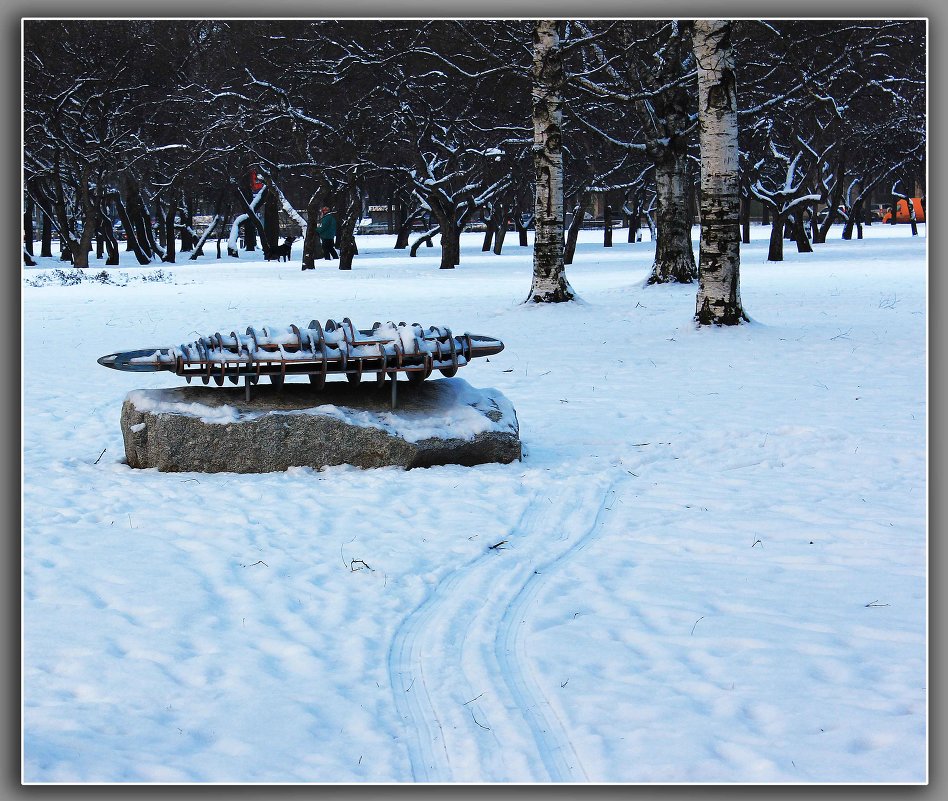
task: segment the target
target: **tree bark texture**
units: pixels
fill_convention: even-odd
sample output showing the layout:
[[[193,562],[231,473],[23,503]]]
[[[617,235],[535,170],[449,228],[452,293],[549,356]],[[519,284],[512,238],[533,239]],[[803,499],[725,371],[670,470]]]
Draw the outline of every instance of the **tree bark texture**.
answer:
[[[165,212],[163,223],[165,234],[166,251],[162,261],[169,263],[174,263],[176,256],[176,221],[178,213],[177,203],[172,194],[168,207]]]
[[[522,247],[528,247],[528,226],[533,220],[533,214],[531,213],[526,220],[523,219],[524,215],[520,212],[520,208],[518,205],[514,217],[514,224],[519,237],[519,245]]]
[[[535,207],[535,234],[532,283],[527,302],[542,303],[569,301],[576,297],[565,276],[563,244],[564,221],[563,210],[562,93],[566,81],[559,44],[563,23],[555,20],[540,20],[535,23],[533,32],[532,115],[534,134],[533,152],[536,184]]]
[[[731,22],[724,20],[697,20],[694,24],[693,43],[698,75],[698,105],[701,154],[701,231],[699,257],[700,269],[695,318],[699,325],[734,325],[748,319],[742,307],[739,293],[740,236],[739,220],[740,208],[738,131],[735,60],[731,46]]]
[[[655,260],[647,283],[692,283],[698,274],[692,247],[689,202],[692,181],[689,169],[687,151],[666,147],[655,167],[657,232]]]
[[[568,265],[573,263],[579,233],[588,208],[591,196],[588,191],[581,191],[578,195],[571,217],[569,226],[566,232],[566,239],[563,258],[564,264]]]
[[[497,216],[497,221],[494,239],[493,252],[496,255],[501,255],[504,242],[508,227],[507,210],[507,206],[503,203],[496,205],[495,213]]]
[[[489,214],[485,215],[482,214],[482,219],[485,224],[485,234],[482,246],[482,252],[489,252],[492,247],[493,239],[496,227],[497,211],[496,205],[491,210]]]
[[[794,219],[794,225],[795,241],[799,253],[814,252],[806,229],[805,210],[803,207],[797,209]]]
[[[27,253],[32,255],[34,247],[34,226],[33,221],[35,204],[32,198],[27,194],[25,198],[24,209],[23,229],[24,233],[24,247]]]
[[[120,263],[120,257],[118,243],[112,227],[112,222],[109,216],[103,211],[100,217],[99,230],[99,234],[98,238],[102,243],[106,252],[106,266],[118,266]],[[102,258],[101,253],[97,257]]]
[[[322,203],[322,193],[318,191],[311,196],[307,206],[307,225],[305,231],[302,258],[302,267],[306,269],[314,269],[316,260],[322,260],[324,255],[321,240],[318,233],[318,222],[319,214]]]
[[[49,215],[44,211],[41,215],[41,245],[40,256],[45,257],[52,257],[52,249],[53,226]]]
[[[280,202],[275,191],[270,190],[264,199],[263,218],[263,239],[265,243],[264,250],[268,259],[272,258],[279,244],[280,234],[279,208]]]
[[[345,205],[339,220],[337,232],[337,239],[339,254],[338,270],[351,270],[354,257],[358,252],[355,239],[355,229],[362,210],[362,194],[356,186],[348,186],[343,196]]]
[[[767,259],[769,261],[783,261],[783,244],[784,238],[785,218],[777,213],[776,210],[772,210],[770,215],[772,220]]]

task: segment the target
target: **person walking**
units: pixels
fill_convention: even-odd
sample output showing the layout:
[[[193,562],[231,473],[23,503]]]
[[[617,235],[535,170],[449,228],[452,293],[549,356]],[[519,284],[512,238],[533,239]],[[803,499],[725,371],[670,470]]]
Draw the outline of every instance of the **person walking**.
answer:
[[[335,249],[334,242],[337,228],[336,219],[330,211],[328,207],[323,207],[321,211],[322,213],[318,231],[322,244],[325,260],[335,259],[339,257]]]

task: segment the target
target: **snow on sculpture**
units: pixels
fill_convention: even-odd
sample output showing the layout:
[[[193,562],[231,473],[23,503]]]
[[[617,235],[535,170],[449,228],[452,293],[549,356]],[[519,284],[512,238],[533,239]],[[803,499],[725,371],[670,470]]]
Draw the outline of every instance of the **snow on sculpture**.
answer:
[[[249,401],[250,387],[266,375],[272,384],[280,387],[288,376],[306,375],[316,388],[322,388],[329,374],[344,374],[351,383],[360,383],[364,374],[374,373],[376,384],[383,384],[387,375],[391,379],[393,408],[395,399],[397,373],[404,372],[411,383],[420,383],[436,370],[448,378],[473,358],[493,355],[504,350],[503,342],[494,338],[466,333],[456,337],[448,327],[431,326],[425,329],[417,323],[375,323],[371,330],[356,329],[348,317],[339,323],[331,319],[323,326],[315,319],[306,328],[265,326],[261,328],[248,327],[245,334],[219,332],[176,347],[143,349],[110,354],[97,359],[100,365],[128,372],[170,371],[187,379],[199,378],[207,385],[212,379],[219,387],[227,380],[236,385],[243,376]]]

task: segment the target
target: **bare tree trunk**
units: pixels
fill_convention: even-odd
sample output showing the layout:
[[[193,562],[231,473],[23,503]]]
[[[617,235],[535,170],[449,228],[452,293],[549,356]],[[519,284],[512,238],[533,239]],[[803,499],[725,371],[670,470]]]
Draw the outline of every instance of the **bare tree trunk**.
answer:
[[[144,265],[150,263],[150,257],[140,245],[137,232],[137,227],[133,222],[125,205],[122,200],[120,195],[116,195],[114,200],[117,213],[125,231],[127,245],[126,250],[134,253],[139,264]]]
[[[785,218],[776,212],[776,210],[765,206],[764,208],[771,220],[771,232],[770,234],[767,261],[783,261],[783,250]]]
[[[604,223],[603,246],[610,249],[613,245],[613,235],[612,224],[613,220],[612,211],[612,206],[607,202],[604,207]]]
[[[110,217],[103,211],[100,218],[100,223],[98,235],[98,239],[103,243],[106,253],[106,266],[118,266],[120,262],[118,243],[115,237]],[[102,258],[101,253],[97,257]]]
[[[181,247],[180,249],[182,253],[193,251],[197,240],[194,230],[193,211],[193,198],[189,199],[185,193],[182,194],[181,219],[182,223],[181,240]]]
[[[522,247],[529,247],[528,236],[528,228],[529,224],[533,219],[533,214],[530,214],[527,220],[523,220],[523,215],[518,205],[514,218],[514,224],[519,236],[519,245]]]
[[[337,228],[337,238],[339,253],[339,270],[351,270],[354,257],[358,253],[354,233],[358,219],[361,215],[362,205],[362,195],[356,187],[348,186],[345,194],[346,204]]]
[[[575,295],[566,278],[563,256],[563,198],[562,99],[565,77],[559,43],[563,23],[555,20],[537,20],[533,30],[532,107],[534,137],[533,151],[536,182],[535,215],[535,236],[532,283],[527,302],[542,303],[571,301]]]
[[[40,257],[52,257],[52,249],[53,227],[50,217],[44,211],[41,215],[41,244]]]
[[[433,247],[432,242],[433,237],[439,234],[441,230],[439,226],[435,226],[435,227],[423,233],[420,238],[413,243],[410,249],[409,257],[416,257],[418,248],[424,243],[427,247]]]
[[[321,206],[321,192],[317,191],[311,197],[307,206],[307,224],[304,238],[302,258],[302,269],[315,269],[315,260],[322,260],[324,255],[318,231],[318,219]]]
[[[438,229],[440,233],[441,255],[440,269],[454,269],[460,261],[460,252],[459,241],[460,231],[457,221],[457,209],[451,208],[446,209],[434,206],[431,211],[438,223]],[[422,240],[418,240],[412,248],[412,256],[416,253]],[[425,238],[426,243],[430,243],[433,235]]]
[[[441,238],[442,259],[441,260],[440,269],[454,269],[460,262],[460,232],[454,223],[448,225],[446,230],[442,226]]]
[[[265,258],[269,260],[275,257],[275,251],[279,245],[280,233],[279,210],[279,199],[275,191],[270,190],[264,199],[263,220],[263,234]]]
[[[855,224],[857,228],[857,239],[863,239],[864,200],[860,198],[855,204],[853,208],[850,212],[850,218],[855,220]]]
[[[918,235],[917,220],[913,198],[909,197],[906,200],[908,207],[909,217],[909,221],[911,229],[911,234],[913,237]]]
[[[165,234],[166,250],[163,261],[169,263],[174,263],[176,256],[176,238],[175,223],[178,211],[177,204],[172,193],[165,215],[163,222]]]
[[[494,240],[493,253],[496,255],[501,255],[504,242],[508,227],[507,208],[505,204],[501,203],[496,206],[495,211],[497,216],[497,220]]]
[[[578,237],[590,200],[590,193],[587,191],[581,191],[577,196],[577,200],[572,213],[569,226],[566,233],[566,240],[563,260],[566,265],[573,264]]]
[[[742,244],[750,244],[751,197],[749,188],[745,186],[741,190],[741,208],[740,212],[741,222],[741,240]]]
[[[405,204],[399,203],[399,210],[400,214],[396,241],[394,249],[404,249],[408,247],[413,223],[422,217],[422,211],[420,208],[413,211],[405,211]]]
[[[695,319],[699,325],[734,325],[748,319],[741,305],[739,286],[740,248],[739,212],[740,206],[738,131],[735,62],[731,46],[731,22],[724,20],[698,20],[694,22],[693,45],[698,70],[698,104],[701,156],[701,231],[699,257],[700,267]]]
[[[655,260],[647,283],[692,283],[698,274],[692,247],[689,202],[688,198],[692,183],[689,170],[687,153],[665,148],[665,152],[655,167],[655,178],[657,193],[657,235]]]
[[[225,194],[228,194],[228,200],[226,210],[222,216],[218,228],[218,235],[216,239],[216,257],[219,261],[222,257],[222,252],[221,243],[226,231],[226,221],[231,218],[233,207],[233,197],[225,190]]]
[[[804,209],[798,206],[794,219],[794,236],[798,252],[803,253],[814,252],[806,230]]]
[[[489,252],[491,249],[496,228],[498,211],[496,206],[492,206],[490,213],[486,216],[482,215],[482,218],[486,225],[484,239],[482,245],[482,252]]]
[[[150,225],[147,212],[142,201],[139,187],[133,179],[126,175],[121,179],[121,196],[125,198],[124,203],[119,209],[120,220],[124,211],[128,219],[123,221],[126,230],[127,240],[127,250],[132,250],[140,264],[149,264],[155,253],[150,235]]]
[[[23,227],[24,235],[24,248],[27,253],[32,256],[34,247],[34,227],[33,220],[35,203],[28,193],[25,198],[24,209]]]
[[[244,249],[248,252],[256,252],[258,237],[258,226],[254,221],[260,222],[255,212],[249,212],[243,225],[244,233]]]

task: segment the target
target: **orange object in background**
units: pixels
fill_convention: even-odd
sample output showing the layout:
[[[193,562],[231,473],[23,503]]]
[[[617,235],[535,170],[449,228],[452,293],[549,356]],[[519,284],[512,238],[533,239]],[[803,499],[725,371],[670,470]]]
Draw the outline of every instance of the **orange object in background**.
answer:
[[[909,223],[910,221],[908,204],[904,198],[897,201],[895,223]],[[914,207],[916,222],[920,223],[925,222],[925,211],[921,198],[910,198]],[[887,211],[882,218],[883,223],[891,223],[891,211]]]

